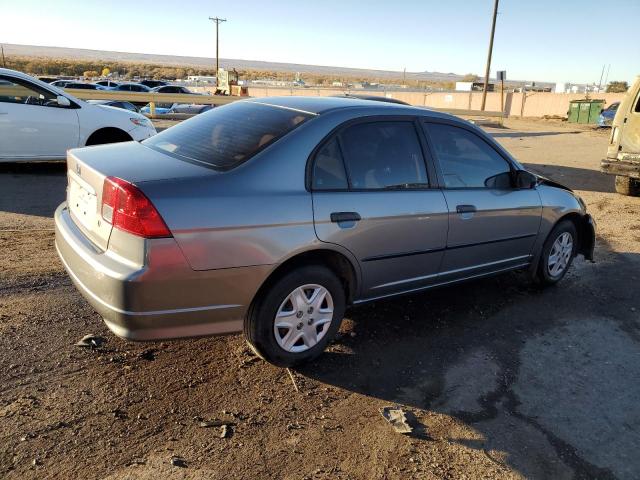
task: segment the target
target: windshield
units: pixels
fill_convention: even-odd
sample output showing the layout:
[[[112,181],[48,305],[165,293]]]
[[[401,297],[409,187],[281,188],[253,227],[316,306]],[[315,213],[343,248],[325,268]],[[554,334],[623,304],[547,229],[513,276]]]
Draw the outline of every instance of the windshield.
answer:
[[[313,114],[251,102],[238,101],[222,107],[218,107],[166,130],[143,142],[145,146],[159,150],[186,161],[222,170],[229,170],[239,165],[310,118]]]

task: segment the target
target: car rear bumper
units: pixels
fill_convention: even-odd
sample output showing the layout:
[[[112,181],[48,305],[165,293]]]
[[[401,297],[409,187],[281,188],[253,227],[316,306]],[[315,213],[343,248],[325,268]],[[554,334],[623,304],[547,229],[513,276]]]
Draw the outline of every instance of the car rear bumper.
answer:
[[[601,171],[608,174],[624,176],[636,178],[640,178],[640,161],[621,160],[606,158],[601,161]]]
[[[145,265],[137,265],[119,256],[110,250],[100,251],[86,238],[72,220],[65,202],[55,211],[56,248],[59,256],[72,281],[84,297],[104,319],[106,324],[116,335],[133,340],[150,340],[232,333],[242,330],[243,320],[249,305],[262,282],[272,267],[261,266],[223,269],[197,272],[190,268],[177,244],[173,238],[145,240]]]

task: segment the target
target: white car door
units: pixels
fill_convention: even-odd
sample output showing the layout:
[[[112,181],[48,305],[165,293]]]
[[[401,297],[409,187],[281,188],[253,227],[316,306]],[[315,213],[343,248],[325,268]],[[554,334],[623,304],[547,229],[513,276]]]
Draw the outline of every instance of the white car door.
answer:
[[[0,160],[44,160],[65,159],[66,150],[78,146],[79,136],[78,116],[74,104],[68,107],[60,107],[57,103],[57,94],[21,78],[0,74]]]

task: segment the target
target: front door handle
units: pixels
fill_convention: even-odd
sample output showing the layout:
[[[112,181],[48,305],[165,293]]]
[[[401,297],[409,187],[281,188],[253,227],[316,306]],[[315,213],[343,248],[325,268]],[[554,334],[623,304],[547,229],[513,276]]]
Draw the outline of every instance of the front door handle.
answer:
[[[478,210],[477,209],[475,205],[458,205],[456,208],[457,213],[461,214],[468,213],[474,213]]]
[[[361,220],[361,216],[356,212],[334,212],[330,214],[331,222],[335,223],[348,222],[356,222]]]

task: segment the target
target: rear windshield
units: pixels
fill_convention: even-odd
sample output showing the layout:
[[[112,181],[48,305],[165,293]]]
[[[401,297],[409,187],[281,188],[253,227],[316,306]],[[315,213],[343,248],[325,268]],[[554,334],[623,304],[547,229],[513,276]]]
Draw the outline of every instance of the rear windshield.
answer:
[[[213,109],[181,123],[144,141],[144,145],[161,151],[186,161],[222,170],[229,170],[239,165],[311,117],[308,113],[265,105],[258,103],[240,101]]]

